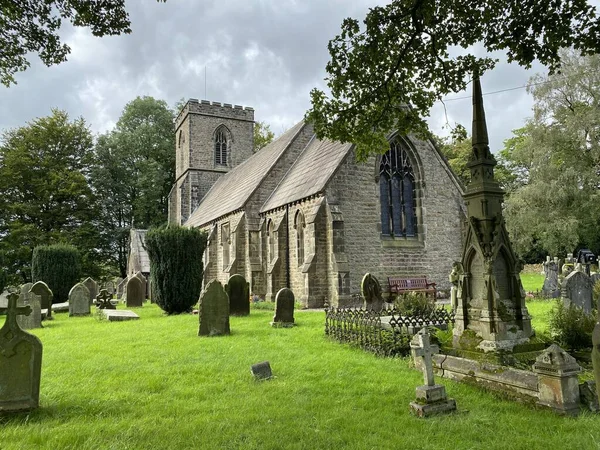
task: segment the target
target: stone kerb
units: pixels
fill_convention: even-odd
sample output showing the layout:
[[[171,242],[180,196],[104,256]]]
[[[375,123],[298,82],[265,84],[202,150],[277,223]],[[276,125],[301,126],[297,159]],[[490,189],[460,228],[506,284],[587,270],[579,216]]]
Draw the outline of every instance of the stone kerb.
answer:
[[[85,285],[81,283],[79,283],[72,287],[69,293],[69,316],[85,316],[90,314],[90,302],[89,300],[90,296],[89,291]]]
[[[242,275],[234,274],[229,279],[225,287],[227,293],[229,298],[230,310],[230,315],[237,316],[246,316],[250,314],[250,299],[249,284]]]
[[[30,292],[40,297],[41,303],[41,309],[46,311],[46,320],[53,320],[52,314],[53,294],[45,282],[39,281],[34,283],[30,289]]]
[[[271,323],[273,327],[294,327],[294,302],[295,300],[293,292],[288,288],[283,288],[278,291],[275,300],[276,305],[275,314]]]
[[[217,280],[212,280],[207,285],[200,295],[198,312],[199,318],[199,327],[198,336],[218,336],[230,334],[229,310],[229,298],[221,283]]]

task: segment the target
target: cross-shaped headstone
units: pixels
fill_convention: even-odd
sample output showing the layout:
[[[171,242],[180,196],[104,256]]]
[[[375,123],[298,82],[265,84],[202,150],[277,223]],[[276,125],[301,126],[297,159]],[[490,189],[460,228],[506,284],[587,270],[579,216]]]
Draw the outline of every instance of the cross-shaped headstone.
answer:
[[[423,328],[413,338],[411,347],[415,356],[423,357],[424,366],[423,370],[424,374],[424,383],[428,386],[435,386],[434,379],[433,364],[432,355],[438,352],[436,346],[432,346],[430,343],[430,336],[427,328]]]
[[[14,349],[15,347],[20,341],[18,334],[21,330],[16,319],[18,315],[31,315],[32,309],[30,305],[19,307],[17,306],[17,302],[19,295],[15,293],[10,293],[8,296],[8,308],[0,308],[0,315],[7,315],[7,327],[3,327],[3,333],[0,338],[5,341],[0,349],[0,351],[4,356],[9,357],[15,354]]]
[[[113,306],[111,302],[112,296],[106,289],[102,289],[96,298],[96,305],[98,309],[117,309]]]

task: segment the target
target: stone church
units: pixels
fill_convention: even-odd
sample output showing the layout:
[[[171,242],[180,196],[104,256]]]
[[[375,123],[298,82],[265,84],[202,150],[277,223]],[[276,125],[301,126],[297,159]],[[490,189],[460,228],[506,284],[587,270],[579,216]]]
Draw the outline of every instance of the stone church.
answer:
[[[385,294],[388,277],[425,275],[441,289],[450,288],[448,277],[453,261],[460,260],[465,212],[462,186],[434,144],[414,137],[389,134],[389,151],[362,163],[357,162],[353,145],[317,139],[310,123],[300,122],[262,149],[253,152],[254,109],[247,107],[190,99],[176,118],[176,181],[169,198],[169,222],[200,228],[209,233],[204,259],[205,282],[215,278],[225,283],[232,274],[241,274],[248,280],[253,294],[271,301],[280,288],[289,286],[305,307],[348,306],[355,304],[363,275],[368,271],[379,279]]]

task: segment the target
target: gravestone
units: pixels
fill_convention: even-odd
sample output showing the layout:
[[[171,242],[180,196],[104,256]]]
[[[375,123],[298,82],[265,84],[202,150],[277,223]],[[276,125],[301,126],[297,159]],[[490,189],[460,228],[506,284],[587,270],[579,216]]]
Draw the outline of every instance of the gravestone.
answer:
[[[461,263],[455,261],[453,264],[451,273],[449,275],[449,280],[452,285],[451,290],[451,306],[453,311],[455,311],[458,305],[458,298],[460,297],[459,290],[463,283],[461,282],[464,278],[464,271],[463,267]]]
[[[0,308],[0,315],[7,315],[7,319],[0,331],[0,412],[16,412],[30,410],[39,407],[39,394],[41,375],[42,351],[42,343],[37,337],[22,330],[17,323],[17,316],[30,314],[32,309],[28,306],[22,307],[17,306],[18,297],[16,293],[8,294],[8,308]]]
[[[275,314],[271,323],[273,327],[294,327],[294,295],[291,289],[287,288],[283,288],[276,293],[275,303],[276,301]]]
[[[18,301],[19,306],[31,306],[31,314],[25,315],[20,315],[17,317],[17,321],[21,329],[26,330],[38,328],[42,328],[41,319],[42,321],[41,312],[41,301],[40,297],[30,292],[31,287],[33,286],[32,283],[27,283],[22,285]]]
[[[82,283],[78,283],[70,289],[68,299],[69,297],[69,316],[85,316],[90,314],[90,308],[89,291],[86,286]]]
[[[122,279],[120,278],[116,281],[118,281],[116,290],[116,294],[118,299],[124,298],[125,294],[126,284],[128,279]]]
[[[229,299],[226,292],[221,284],[218,280],[211,280],[202,292],[200,296],[198,313],[199,317],[199,327],[198,336],[217,336],[230,334],[229,311]]]
[[[90,300],[89,298],[90,306],[96,298],[98,294],[98,285],[90,276],[83,281],[83,283],[88,290],[89,292]]]
[[[135,320],[140,319],[138,315],[132,311],[126,310],[107,309],[103,309],[102,312],[107,319],[112,322],[115,321],[124,321]]]
[[[112,301],[112,295],[106,289],[102,289],[96,298],[96,307],[99,309],[116,309],[116,306],[112,304],[111,299]]]
[[[572,304],[584,310],[587,314],[591,314],[593,291],[593,282],[589,275],[582,271],[581,264],[577,264],[576,269],[567,276],[564,280],[561,289],[562,298],[564,303],[567,307]]]
[[[239,316],[246,316],[250,314],[250,299],[249,284],[242,275],[234,274],[229,279],[225,287],[227,293],[229,298],[230,310],[230,315]]]
[[[428,417],[435,414],[446,413],[451,412],[456,410],[456,403],[454,399],[447,399],[444,385],[436,385],[434,379],[433,364],[432,355],[440,351],[437,346],[431,345],[429,332],[427,328],[423,328],[414,336],[411,342],[411,351],[416,366],[422,368],[424,376],[424,385],[416,388],[416,401],[410,403],[411,410],[419,417]]]
[[[127,307],[142,307],[145,295],[145,289],[144,285],[141,280],[136,276],[132,276],[128,281],[126,287],[126,303]]]
[[[148,283],[147,279],[143,274],[142,272],[137,272],[134,276],[138,278],[142,283],[143,291],[143,295],[144,299],[147,298],[147,292],[148,294],[147,287],[147,283]]]
[[[384,302],[383,302],[381,286],[376,277],[375,277],[369,273],[366,273],[363,278],[361,284],[361,292],[365,302],[364,309],[375,311],[381,311],[383,307]]]
[[[269,379],[273,377],[272,372],[269,361],[264,361],[251,366],[251,372],[254,376],[256,380],[265,380]]]
[[[52,310],[53,294],[47,285],[47,284],[42,281],[37,281],[39,282],[34,283],[30,290],[30,292],[40,297],[41,303],[41,307],[42,311],[47,309],[46,316],[46,320],[53,320],[52,314]]]
[[[545,277],[542,289],[542,294],[547,297],[552,298],[556,298],[560,296],[559,279],[559,268],[557,258],[552,261],[549,255],[544,265],[544,269]]]
[[[8,298],[9,292],[7,291],[5,291],[0,294],[0,308],[7,308],[8,306]]]
[[[109,280],[109,281],[106,282],[104,286],[104,289],[106,289],[108,293],[112,296],[115,294],[115,284],[114,282]]]

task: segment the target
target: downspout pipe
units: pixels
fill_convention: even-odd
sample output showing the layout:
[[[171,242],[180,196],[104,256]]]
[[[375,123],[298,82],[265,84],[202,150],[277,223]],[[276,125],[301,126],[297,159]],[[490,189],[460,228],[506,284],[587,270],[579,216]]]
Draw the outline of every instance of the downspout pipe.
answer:
[[[289,205],[286,205],[286,286],[289,290],[291,285],[290,276],[290,236]]]

